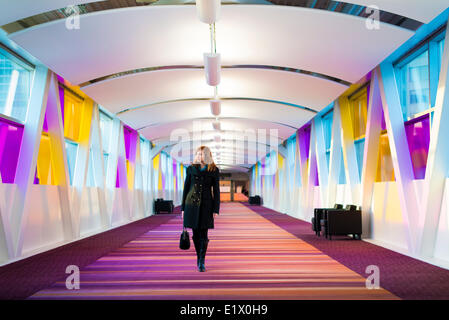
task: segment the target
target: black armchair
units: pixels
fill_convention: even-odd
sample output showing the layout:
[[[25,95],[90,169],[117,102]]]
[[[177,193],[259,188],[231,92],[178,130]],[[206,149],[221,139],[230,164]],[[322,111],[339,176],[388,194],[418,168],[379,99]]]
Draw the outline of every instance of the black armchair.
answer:
[[[315,233],[316,235],[320,236],[321,229],[321,225],[320,223],[323,218],[324,214],[324,211],[330,209],[343,209],[343,205],[341,204],[335,204],[333,208],[315,208],[314,211],[314,216],[312,219],[312,229]]]
[[[352,234],[355,239],[361,239],[362,229],[362,223],[361,210],[354,205],[348,205],[343,209],[331,209],[325,210],[323,218],[320,223],[323,230],[326,238],[329,236],[330,241],[332,239],[332,235],[347,235]]]
[[[161,211],[166,211],[169,213],[173,213],[174,206],[172,200],[164,200],[161,198],[157,198],[154,204],[155,207],[154,210],[158,215]]]
[[[256,196],[250,196],[248,202],[249,200],[249,204],[257,205],[261,205],[261,197],[258,195],[254,195]]]

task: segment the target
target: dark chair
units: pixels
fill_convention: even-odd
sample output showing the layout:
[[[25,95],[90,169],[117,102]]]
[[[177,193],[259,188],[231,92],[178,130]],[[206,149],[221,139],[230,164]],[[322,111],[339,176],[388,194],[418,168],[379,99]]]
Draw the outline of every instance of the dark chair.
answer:
[[[352,234],[354,239],[361,239],[362,229],[362,223],[361,210],[357,210],[357,207],[354,205],[348,205],[343,209],[333,209],[325,210],[323,218],[320,223],[323,230],[326,238],[329,236],[330,241],[333,235],[347,235]]]
[[[249,204],[259,205],[261,204],[261,200],[260,196],[256,195],[257,196],[250,196],[249,199]]]
[[[171,200],[164,200],[161,198],[157,198],[154,204],[154,210],[158,215],[161,211],[165,211],[169,213],[173,213],[174,208],[173,201]]]
[[[325,210],[330,209],[343,209],[343,205],[341,204],[335,204],[333,208],[315,208],[314,211],[314,216],[312,219],[312,229],[315,233],[316,235],[320,236],[321,229],[321,225],[320,223],[323,217],[324,213]]]

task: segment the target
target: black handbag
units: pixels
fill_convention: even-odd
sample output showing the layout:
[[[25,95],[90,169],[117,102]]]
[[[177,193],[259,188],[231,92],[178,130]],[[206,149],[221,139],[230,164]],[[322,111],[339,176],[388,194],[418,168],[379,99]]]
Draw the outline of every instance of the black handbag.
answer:
[[[188,250],[190,247],[190,238],[188,230],[185,228],[183,228],[183,231],[180,238],[180,242],[179,245],[180,249],[184,250]]]

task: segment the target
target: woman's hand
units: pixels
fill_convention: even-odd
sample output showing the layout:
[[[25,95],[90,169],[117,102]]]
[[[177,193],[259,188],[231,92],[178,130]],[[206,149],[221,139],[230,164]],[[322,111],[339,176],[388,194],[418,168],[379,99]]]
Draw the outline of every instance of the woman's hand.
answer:
[[[184,211],[180,212],[182,213],[182,219],[184,219]]]
[[[218,213],[213,213],[214,220],[218,215]]]

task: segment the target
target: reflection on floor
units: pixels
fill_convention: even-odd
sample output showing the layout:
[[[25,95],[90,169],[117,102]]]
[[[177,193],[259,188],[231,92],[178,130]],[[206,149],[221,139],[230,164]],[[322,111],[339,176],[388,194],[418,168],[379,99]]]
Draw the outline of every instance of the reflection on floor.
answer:
[[[193,244],[187,252],[178,248],[181,225],[180,215],[175,215],[171,219],[121,247],[107,254],[81,270],[80,290],[66,290],[65,277],[49,287],[34,294],[30,299],[221,299],[356,299],[397,299],[397,297],[384,289],[372,290],[366,288],[366,279],[309,244],[291,234],[240,203],[222,203],[219,217],[215,222],[215,228],[209,231],[210,242],[206,258],[206,273],[197,272],[195,251]]]
[[[242,193],[234,193],[234,201],[239,202],[247,202],[249,198]],[[222,192],[220,194],[220,198],[221,202],[227,202],[231,201],[231,197],[230,193]]]

